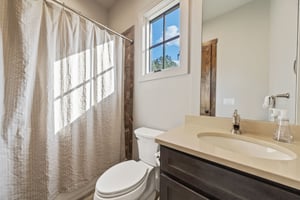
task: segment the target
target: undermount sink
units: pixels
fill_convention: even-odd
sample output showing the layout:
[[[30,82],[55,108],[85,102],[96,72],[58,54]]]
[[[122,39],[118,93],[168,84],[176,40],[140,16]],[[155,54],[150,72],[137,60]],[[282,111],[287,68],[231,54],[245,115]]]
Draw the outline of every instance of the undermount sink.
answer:
[[[219,133],[199,133],[197,136],[201,145],[205,146],[209,145],[210,147],[219,148],[219,149],[236,153],[246,156],[274,160],[294,160],[297,156],[295,153],[285,148],[278,145],[269,143],[254,139],[245,137],[240,135],[235,135]]]

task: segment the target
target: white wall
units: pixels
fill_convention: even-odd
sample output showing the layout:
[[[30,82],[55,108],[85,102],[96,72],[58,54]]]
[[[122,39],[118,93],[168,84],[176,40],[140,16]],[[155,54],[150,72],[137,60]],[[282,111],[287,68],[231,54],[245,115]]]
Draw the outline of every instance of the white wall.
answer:
[[[187,114],[199,114],[200,94],[200,77],[201,55],[201,48],[202,0],[190,0],[190,41],[189,54],[190,60],[189,64],[190,72],[189,74],[169,78],[159,79],[143,82],[138,81],[139,73],[137,59],[135,59],[135,74],[134,97],[134,126],[136,127],[145,126],[165,130],[181,125],[184,121],[184,116]],[[137,39],[137,30],[138,18],[140,12],[151,5],[154,5],[160,1],[157,0],[121,0],[123,1],[118,1],[116,5],[110,9],[108,16],[108,21],[109,27],[121,33],[134,24]],[[138,49],[135,49],[135,55],[138,55]],[[140,42],[136,39],[135,38],[135,42]]]
[[[217,49],[217,73],[216,96],[216,116],[231,117],[234,109],[238,109],[242,118],[266,120],[268,112],[261,107],[265,96],[268,95],[269,75],[269,11],[269,0],[256,0],[227,13],[203,23],[203,42],[218,38]],[[227,105],[223,103],[223,99],[234,99],[234,105]]]
[[[276,94],[289,92],[291,96],[291,99],[278,98],[276,107],[283,108],[288,110],[290,119],[293,124],[295,121],[295,115],[296,75],[293,71],[293,63],[296,58],[297,32],[297,0],[281,1],[283,0],[271,0],[270,19],[271,17],[270,32],[270,79],[269,86],[270,94]]]
[[[76,11],[80,11],[82,14],[87,16],[105,25],[107,24],[107,17],[108,13],[106,9],[101,6],[100,4],[93,0],[60,0],[70,7],[76,10]]]
[[[291,105],[294,103],[293,96],[294,79],[290,74],[281,79],[283,74],[291,72],[290,65],[280,71],[275,66],[283,65],[280,54],[284,55],[292,62],[290,58],[294,56],[294,52],[286,49],[296,49],[291,47],[296,45],[295,37],[296,31],[296,19],[297,0],[293,0],[289,2],[281,0],[257,0],[244,6],[242,11],[237,10],[233,13],[224,15],[220,21],[210,20],[211,24],[204,29],[205,40],[219,38],[218,48],[217,91],[217,116],[231,116],[234,108],[238,108],[242,118],[257,119],[267,119],[268,111],[261,108],[265,95],[290,91],[292,98],[283,106],[288,108],[293,122],[294,109]],[[191,72],[186,75],[144,82],[139,82],[138,66],[137,60],[135,64],[134,115],[134,127],[147,126],[160,129],[168,129],[182,124],[186,114],[199,114],[200,96],[201,36],[202,0],[190,0],[190,45],[189,49],[190,59],[189,67]],[[121,33],[134,24],[137,32],[138,17],[143,10],[151,5],[155,5],[160,0],[122,0],[109,10],[108,17],[108,26]],[[221,47],[229,42],[235,57],[234,64],[240,67],[232,67],[227,55],[229,52]],[[223,106],[223,98],[235,98],[235,106]],[[230,18],[235,20],[222,26],[222,30],[228,33],[221,33],[217,27],[221,21],[229,21]],[[276,45],[282,49],[278,52],[265,53],[271,49],[275,49]],[[240,27],[238,31],[231,32],[231,24]],[[206,33],[206,28],[210,28],[214,35]],[[286,10],[281,14],[276,13],[279,8]],[[135,43],[139,42],[136,34]],[[138,49],[135,49],[135,54],[138,55]],[[287,6],[279,5],[286,2]],[[254,50],[259,54],[253,54]],[[273,72],[269,76],[269,70]],[[267,6],[272,3],[271,8]],[[282,105],[279,100],[278,105]]]

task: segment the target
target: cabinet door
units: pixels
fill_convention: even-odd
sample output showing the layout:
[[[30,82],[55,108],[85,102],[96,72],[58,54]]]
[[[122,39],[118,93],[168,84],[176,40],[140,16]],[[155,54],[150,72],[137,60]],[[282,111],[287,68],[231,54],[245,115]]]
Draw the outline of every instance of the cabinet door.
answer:
[[[165,175],[163,174],[161,174],[160,179],[161,182],[160,187],[160,199],[163,200],[208,200],[207,198],[197,193],[183,185],[171,179]]]
[[[295,189],[289,188],[285,186],[251,175],[202,159],[168,148],[161,146],[161,172],[168,175],[170,177],[176,177],[176,180],[190,187],[194,187],[193,189],[211,198],[223,200],[242,200],[240,199],[249,200],[300,200],[300,191]]]

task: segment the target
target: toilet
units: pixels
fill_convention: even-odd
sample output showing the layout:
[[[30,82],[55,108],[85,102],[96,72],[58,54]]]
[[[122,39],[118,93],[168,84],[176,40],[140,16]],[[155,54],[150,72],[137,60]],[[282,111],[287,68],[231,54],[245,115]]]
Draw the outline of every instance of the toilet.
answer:
[[[96,184],[94,196],[94,200],[154,200],[158,191],[159,187],[159,162],[155,154],[160,150],[158,144],[154,142],[155,137],[163,133],[163,131],[156,130],[148,128],[143,127],[135,130],[134,133],[137,139],[139,156],[139,161],[131,160],[125,161],[115,165],[110,168],[103,173],[98,179]]]

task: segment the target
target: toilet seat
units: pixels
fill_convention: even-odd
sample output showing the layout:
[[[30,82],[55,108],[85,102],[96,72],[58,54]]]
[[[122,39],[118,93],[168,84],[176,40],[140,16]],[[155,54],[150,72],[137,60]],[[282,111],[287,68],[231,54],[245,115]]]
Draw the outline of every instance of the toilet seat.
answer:
[[[96,186],[96,194],[100,197],[107,198],[111,198],[120,196],[130,192],[134,190],[138,190],[135,192],[142,193],[143,191],[143,187],[139,187],[146,181],[150,167],[141,162],[137,162],[133,160],[128,160],[130,161],[125,161],[114,166],[109,169],[103,174],[101,176],[98,180]]]

